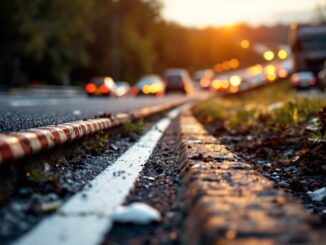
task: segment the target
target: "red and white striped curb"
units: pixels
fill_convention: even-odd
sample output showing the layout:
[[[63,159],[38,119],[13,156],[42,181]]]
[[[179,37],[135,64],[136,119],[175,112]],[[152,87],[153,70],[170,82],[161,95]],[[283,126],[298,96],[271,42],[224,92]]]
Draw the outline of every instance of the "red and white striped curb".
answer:
[[[120,124],[126,121],[137,118],[142,116],[142,113],[128,114],[120,113],[111,118],[95,119],[84,121],[79,121],[51,126],[29,129],[25,131],[4,134],[0,134],[0,164],[6,162],[20,159],[49,149],[55,146],[64,144],[83,137],[84,136],[93,134]]]
[[[17,160],[23,157],[32,155],[41,151],[49,149],[56,145],[60,145],[99,131],[112,126],[112,120],[108,119],[96,119],[92,120],[69,123],[60,124],[56,126],[47,126],[49,127],[30,129],[23,132],[18,132],[7,134],[0,134],[0,164],[7,161]]]
[[[113,127],[134,119],[143,118],[162,112],[166,111],[190,101],[190,99],[196,99],[198,102],[209,98],[213,96],[213,94],[204,94],[206,95],[201,95],[191,98],[184,98],[167,104],[143,108],[130,113],[123,113],[117,114],[109,118],[95,119],[65,123],[57,125],[31,129],[24,131],[5,134],[0,134],[0,165],[6,162],[10,162],[48,150],[56,146],[71,142],[71,141],[79,139],[84,136],[93,134]]]
[[[116,126],[126,121],[134,119],[146,117],[151,115],[171,109],[188,101],[184,99],[173,103],[144,108],[129,114],[121,113],[109,118],[86,120],[88,121],[78,121],[69,123],[65,123],[57,125],[31,129],[24,131],[5,134],[0,134],[0,165],[5,162],[9,162],[33,155],[42,151],[44,151],[59,145],[70,142],[74,140],[79,139],[84,136],[93,134],[100,131]]]

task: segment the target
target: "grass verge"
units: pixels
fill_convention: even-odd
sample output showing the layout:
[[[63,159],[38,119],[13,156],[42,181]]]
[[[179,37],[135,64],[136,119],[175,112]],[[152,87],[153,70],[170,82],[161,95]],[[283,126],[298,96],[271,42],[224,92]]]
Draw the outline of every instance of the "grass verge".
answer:
[[[233,96],[220,97],[212,99],[200,104],[194,108],[193,113],[206,127],[212,133],[227,147],[245,160],[252,163],[265,176],[274,181],[276,185],[285,189],[298,197],[309,210],[323,217],[326,224],[326,197],[321,201],[316,202],[310,198],[309,191],[316,191],[326,186],[326,95],[313,96],[306,92],[304,96],[298,94],[290,88],[287,79],[262,88]]]

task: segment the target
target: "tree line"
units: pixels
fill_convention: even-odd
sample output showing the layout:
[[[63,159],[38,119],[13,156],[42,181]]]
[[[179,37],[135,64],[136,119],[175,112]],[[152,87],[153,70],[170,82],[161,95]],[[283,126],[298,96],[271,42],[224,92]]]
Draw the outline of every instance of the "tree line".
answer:
[[[162,3],[158,0],[12,0],[1,0],[0,5],[0,86],[22,86],[32,83],[41,82],[51,84],[81,84],[91,77],[101,75],[111,75],[117,80],[125,80],[133,84],[142,74],[153,73],[161,73],[168,67],[182,67],[192,71],[211,67],[217,63],[234,58],[238,58],[243,66],[262,61],[261,57],[250,48],[244,49],[240,47],[239,43],[244,37],[252,42],[276,42],[287,43],[288,26],[280,25],[272,27],[252,27],[245,24],[241,24],[233,28],[217,28],[213,27],[202,29],[186,27],[164,20],[161,15]]]

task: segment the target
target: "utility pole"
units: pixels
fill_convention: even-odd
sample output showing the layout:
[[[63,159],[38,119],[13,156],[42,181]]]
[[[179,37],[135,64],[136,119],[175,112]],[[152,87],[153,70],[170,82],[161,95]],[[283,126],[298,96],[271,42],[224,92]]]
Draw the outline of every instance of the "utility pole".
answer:
[[[120,38],[120,33],[119,28],[120,30],[120,25],[119,6],[120,0],[113,0],[114,6],[113,16],[112,29],[112,41],[113,47],[111,56],[112,62],[113,76],[115,80],[120,80]]]

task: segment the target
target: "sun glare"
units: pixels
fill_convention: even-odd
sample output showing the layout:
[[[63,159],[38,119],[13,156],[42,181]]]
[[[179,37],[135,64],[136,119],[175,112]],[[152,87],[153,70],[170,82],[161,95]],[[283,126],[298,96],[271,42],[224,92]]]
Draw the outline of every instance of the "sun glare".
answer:
[[[229,30],[232,30],[235,23],[247,23],[255,25],[265,24],[269,25],[279,23],[290,23],[296,21],[308,20],[313,17],[314,9],[317,0],[276,0],[272,1],[264,0],[243,0],[239,1],[205,0],[162,0],[165,6],[163,16],[170,20],[174,21],[187,26],[203,27],[214,26],[224,27]]]

